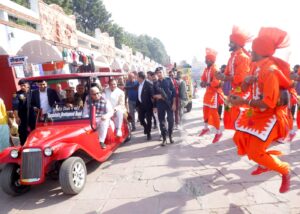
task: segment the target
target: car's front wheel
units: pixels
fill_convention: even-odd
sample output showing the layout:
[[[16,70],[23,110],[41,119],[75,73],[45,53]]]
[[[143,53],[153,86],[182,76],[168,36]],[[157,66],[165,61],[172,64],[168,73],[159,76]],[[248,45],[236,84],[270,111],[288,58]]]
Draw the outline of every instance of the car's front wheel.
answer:
[[[0,181],[1,182],[1,186],[4,192],[10,195],[15,196],[20,195],[30,190],[30,186],[26,185],[21,185],[20,182],[20,166],[16,164],[8,163],[10,164],[6,164],[4,168],[2,169]]]
[[[59,178],[60,184],[62,189],[65,194],[70,194],[74,195],[79,193],[84,187],[85,186],[87,173],[86,166],[83,160],[79,157],[71,157],[67,159],[62,163],[59,173]]]

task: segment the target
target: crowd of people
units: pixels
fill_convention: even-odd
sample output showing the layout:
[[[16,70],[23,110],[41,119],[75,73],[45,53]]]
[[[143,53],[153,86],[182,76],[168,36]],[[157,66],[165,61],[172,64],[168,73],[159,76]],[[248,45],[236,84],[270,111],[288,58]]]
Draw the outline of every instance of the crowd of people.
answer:
[[[96,107],[97,125],[100,146],[104,149],[106,148],[105,141],[110,119],[114,121],[116,137],[122,137],[122,128],[123,118],[128,111],[133,133],[136,129],[136,122],[139,121],[148,140],[152,140],[151,130],[159,128],[163,147],[167,144],[167,136],[170,143],[174,142],[172,136],[175,120],[176,128],[179,128],[183,110],[187,97],[185,82],[181,80],[181,74],[174,69],[169,73],[169,77],[165,77],[164,71],[162,67],[158,67],[155,71],[143,72],[133,72],[129,73],[125,83],[123,79],[109,79],[107,87],[102,88],[100,83],[93,82],[89,90],[84,83],[79,83],[76,87],[70,86],[63,86],[59,83],[54,86],[49,87],[47,81],[43,80],[31,85],[24,79],[19,80],[18,84],[20,89],[14,93],[12,102],[13,110],[10,117],[15,120],[11,125],[11,135],[18,136],[20,140],[20,145],[23,146],[30,132],[35,129],[38,114],[46,116],[52,113],[58,104],[71,109],[75,107],[82,109],[83,115],[88,116],[90,112],[90,103]],[[0,117],[1,131],[5,136],[9,136],[9,129],[6,129],[10,120],[7,114],[3,101],[1,101],[1,113]],[[10,138],[4,139],[1,143],[2,149],[11,145],[5,141]],[[12,131],[12,125],[17,128],[17,133]],[[87,102],[91,99],[91,103]],[[152,121],[154,125],[152,128]]]
[[[257,169],[253,171],[251,175],[257,175],[270,170],[278,172],[282,177],[282,181],[279,191],[283,193],[288,191],[290,186],[290,165],[277,158],[281,151],[267,150],[273,142],[292,141],[296,134],[293,128],[293,122],[297,100],[297,90],[299,86],[295,85],[293,81],[300,81],[300,72],[298,64],[292,72],[288,63],[281,59],[274,56],[276,49],[288,47],[288,36],[286,32],[277,28],[261,28],[259,34],[252,42],[252,52],[246,51],[244,47],[252,38],[244,29],[234,26],[229,39],[229,50],[231,54],[227,64],[218,69],[216,65],[217,51],[207,47],[205,61],[206,67],[202,74],[200,86],[206,89],[203,101],[203,112],[204,126],[199,135],[203,136],[210,132],[209,126],[213,126],[216,132],[212,143],[218,143],[222,137],[221,123],[223,119],[225,129],[236,130],[233,139],[238,149],[238,155],[246,155],[258,164]],[[56,90],[49,88],[46,81],[40,81],[36,90],[31,91],[28,83],[24,80],[19,81],[20,90],[16,92],[13,102],[14,115],[18,128],[21,146],[25,143],[28,135],[35,127],[35,113],[39,108],[42,113],[47,113],[55,103],[63,102],[68,106],[82,106],[84,114],[89,114],[89,104],[95,105],[97,114],[97,128],[100,146],[105,149],[105,140],[110,119],[114,120],[117,138],[122,136],[122,123],[125,112],[129,113],[133,133],[136,129],[136,124],[139,120],[148,141],[152,139],[152,129],[159,129],[160,136],[162,141],[161,146],[165,146],[167,142],[174,143],[173,130],[181,128],[184,108],[188,100],[186,83],[181,79],[182,73],[174,68],[169,71],[167,78],[163,67],[158,67],[154,71],[129,73],[126,82],[110,79],[106,88],[102,89],[100,85],[94,83],[88,92],[83,84],[79,84],[75,87],[69,87],[63,90],[60,84],[56,84]],[[8,118],[3,101],[0,98],[0,130],[1,136],[8,132]],[[1,137],[0,146],[9,146],[9,139]],[[92,103],[86,102],[88,96]]]
[[[297,133],[293,128],[293,122],[295,110],[295,106],[297,102],[297,94],[294,81],[299,81],[299,67],[291,71],[290,66],[287,62],[274,56],[275,51],[280,48],[284,48],[288,46],[288,33],[278,28],[261,28],[258,35],[252,42],[252,52],[246,51],[244,47],[247,42],[251,42],[251,36],[247,31],[236,26],[235,25],[229,38],[229,50],[231,54],[227,64],[218,69],[215,64],[217,52],[211,48],[207,48],[205,60],[207,66],[202,74],[200,86],[206,89],[203,102],[203,112],[204,126],[199,135],[200,136],[207,134],[210,130],[208,125],[212,126],[216,129],[216,133],[212,143],[217,143],[221,138],[220,123],[222,116],[222,107],[224,104],[224,111],[223,115],[224,129],[236,130],[233,139],[237,147],[238,155],[247,155],[249,159],[254,161],[258,164],[257,168],[250,174],[257,175],[272,170],[277,172],[281,175],[282,180],[279,192],[283,193],[288,191],[290,187],[290,165],[286,162],[282,161],[277,157],[282,152],[269,149],[272,143],[277,142],[291,142]]]

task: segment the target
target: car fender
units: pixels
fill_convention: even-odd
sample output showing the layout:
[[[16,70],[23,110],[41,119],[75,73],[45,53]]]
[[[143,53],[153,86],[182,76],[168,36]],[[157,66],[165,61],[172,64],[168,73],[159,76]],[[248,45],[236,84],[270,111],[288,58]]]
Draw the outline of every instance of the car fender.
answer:
[[[0,153],[0,163],[15,163],[19,164],[21,160],[20,157],[20,147],[9,147],[5,149],[1,152]],[[14,150],[12,149],[17,149],[19,152],[19,157],[14,159],[10,155],[11,150]]]
[[[53,149],[53,159],[57,160],[61,160],[66,159],[74,154],[77,150],[81,149],[81,146],[77,144],[73,143],[58,143]]]

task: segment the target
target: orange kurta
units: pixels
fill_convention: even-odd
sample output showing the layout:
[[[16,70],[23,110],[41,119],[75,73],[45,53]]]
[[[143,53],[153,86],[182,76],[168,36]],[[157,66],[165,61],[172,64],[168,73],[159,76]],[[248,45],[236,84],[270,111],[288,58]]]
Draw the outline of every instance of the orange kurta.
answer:
[[[226,69],[224,73],[227,76],[233,76],[233,79],[231,83],[232,87],[230,94],[234,94],[242,97],[246,99],[248,98],[250,94],[247,90],[247,92],[242,92],[241,85],[247,75],[249,75],[250,67],[251,60],[247,53],[242,49],[240,49],[232,53],[227,65]],[[235,121],[239,114],[239,108],[238,106],[234,106],[230,108],[230,110],[228,106],[225,107],[224,116],[224,128],[227,129],[235,129],[234,124]]]
[[[216,79],[215,74],[216,76],[217,70],[216,65],[212,65],[210,68],[206,68],[203,73],[201,77],[201,81],[204,82],[209,83],[209,86],[206,87],[206,91],[204,96],[203,105],[203,109],[204,121],[218,129],[220,128],[220,121],[217,109],[218,105],[218,97],[220,93],[221,95],[220,81]]]
[[[235,124],[236,130],[237,130],[233,138],[238,148],[238,154],[243,155],[247,154],[249,158],[271,170],[274,170],[282,174],[287,174],[289,169],[289,164],[285,162],[282,162],[270,152],[265,151],[273,141],[280,138],[285,138],[289,130],[289,126],[286,111],[288,106],[277,106],[280,97],[279,80],[274,70],[275,67],[280,73],[277,67],[270,58],[267,58],[258,62],[256,71],[257,78],[257,82],[253,84],[251,88],[252,92],[252,100],[258,100],[260,99],[269,107],[265,109],[253,108],[242,110]],[[271,66],[273,70],[270,69]]]

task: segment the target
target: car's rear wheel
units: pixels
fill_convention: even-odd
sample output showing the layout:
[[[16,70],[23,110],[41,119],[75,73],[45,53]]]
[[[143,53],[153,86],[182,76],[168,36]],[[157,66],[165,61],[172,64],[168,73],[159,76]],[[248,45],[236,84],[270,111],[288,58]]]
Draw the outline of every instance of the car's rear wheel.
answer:
[[[62,163],[59,173],[59,179],[61,186],[62,189],[65,194],[70,194],[74,195],[79,193],[80,192],[81,192],[84,187],[85,186],[87,173],[86,166],[83,160],[79,157],[71,157],[67,159]]]
[[[2,169],[0,181],[1,181],[1,186],[4,192],[10,195],[15,196],[23,194],[30,190],[30,186],[26,185],[21,185],[20,182],[20,166],[16,164],[14,164],[8,163],[10,164],[6,164],[4,168]]]

